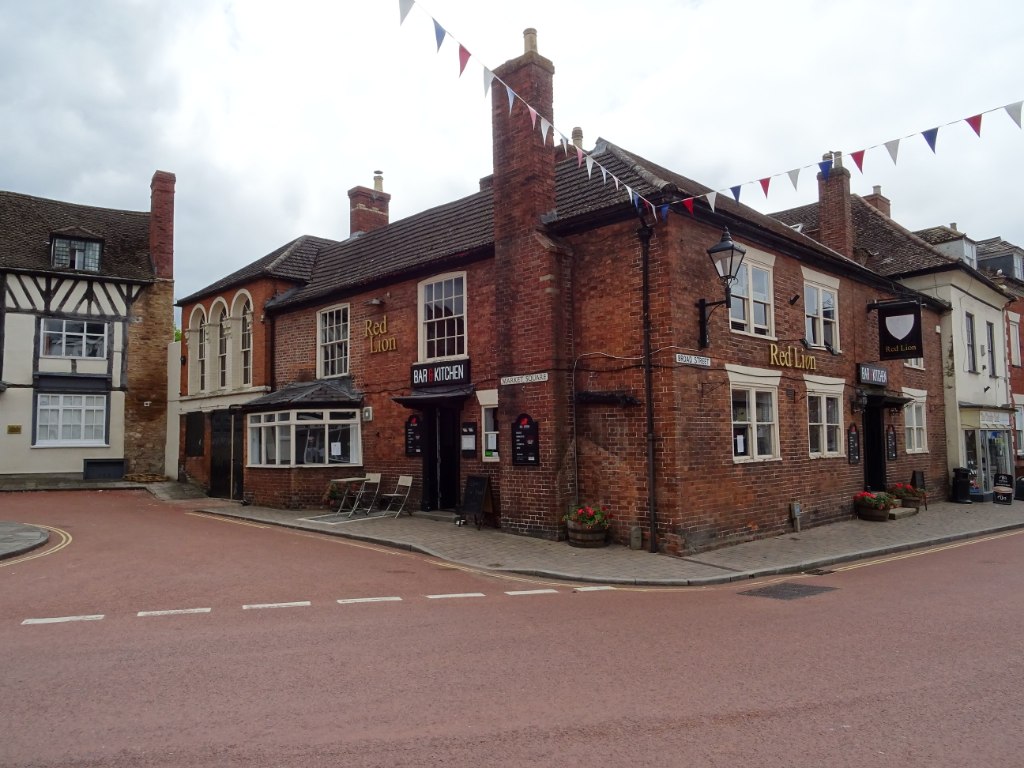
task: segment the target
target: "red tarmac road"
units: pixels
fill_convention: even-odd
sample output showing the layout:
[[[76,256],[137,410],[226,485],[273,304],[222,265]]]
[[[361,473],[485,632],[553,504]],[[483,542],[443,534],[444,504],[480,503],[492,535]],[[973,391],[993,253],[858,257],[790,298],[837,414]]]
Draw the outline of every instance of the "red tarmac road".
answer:
[[[188,505],[159,502],[142,491],[0,495],[1,517],[56,528],[49,547],[0,564],[0,762],[2,766],[460,766],[877,766],[1017,766],[1022,765],[1024,536],[1013,533],[874,562],[847,565],[823,576],[782,578],[704,589],[575,591],[571,585],[494,576],[446,566],[433,558],[279,528],[266,528],[189,512]],[[769,585],[832,588],[800,599],[780,600],[741,593]],[[200,609],[209,612],[138,616],[139,612]],[[103,618],[44,624],[39,620],[98,616]],[[402,598],[376,602],[343,602],[365,598]]]

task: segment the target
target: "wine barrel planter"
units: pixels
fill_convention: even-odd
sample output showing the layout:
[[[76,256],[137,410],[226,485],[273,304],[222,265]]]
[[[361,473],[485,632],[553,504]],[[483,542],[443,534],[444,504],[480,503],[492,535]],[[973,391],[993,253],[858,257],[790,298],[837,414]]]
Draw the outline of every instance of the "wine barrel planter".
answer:
[[[585,548],[592,548],[603,547],[607,545],[607,529],[603,527],[590,527],[570,521],[566,522],[568,537],[568,541],[571,546]]]

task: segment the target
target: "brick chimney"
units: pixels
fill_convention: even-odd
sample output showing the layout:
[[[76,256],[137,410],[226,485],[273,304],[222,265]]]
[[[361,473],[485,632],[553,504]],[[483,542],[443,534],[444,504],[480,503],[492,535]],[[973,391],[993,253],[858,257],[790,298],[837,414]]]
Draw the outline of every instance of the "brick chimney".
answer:
[[[817,174],[819,193],[819,239],[822,244],[852,259],[854,238],[850,194],[850,172],[842,166],[842,155],[838,152],[830,152],[823,155],[823,160],[833,159],[833,166],[826,181],[824,173]]]
[[[868,195],[863,198],[866,202],[874,207],[886,216],[891,218],[891,203],[889,199],[882,195],[880,185],[874,185],[872,194]]]
[[[556,154],[552,149],[552,136],[543,137],[528,113],[527,104],[542,117],[553,122],[553,63],[538,53],[536,30],[524,31],[524,53],[499,67],[493,73],[518,96],[510,113],[507,90],[495,81],[492,93],[494,264],[497,376],[543,371],[549,378],[530,387],[508,386],[499,389],[498,414],[500,423],[511,424],[522,414],[529,414],[541,431],[539,466],[531,467],[529,483],[524,482],[522,468],[503,461],[499,470],[503,528],[556,539],[561,533],[560,516],[571,500],[574,489],[566,479],[565,462],[570,450],[571,399],[568,373],[574,353],[571,301],[572,265],[569,253],[547,235],[543,217],[555,209]],[[511,444],[500,449],[511,451]]]
[[[367,233],[389,224],[389,204],[391,196],[383,191],[383,180],[382,171],[375,171],[373,189],[361,186],[354,187],[347,192],[350,199],[350,235],[355,235],[359,233]]]
[[[173,279],[174,202],[176,178],[173,173],[158,170],[154,174],[151,183],[151,203],[149,227],[149,246],[156,276],[163,279]]]

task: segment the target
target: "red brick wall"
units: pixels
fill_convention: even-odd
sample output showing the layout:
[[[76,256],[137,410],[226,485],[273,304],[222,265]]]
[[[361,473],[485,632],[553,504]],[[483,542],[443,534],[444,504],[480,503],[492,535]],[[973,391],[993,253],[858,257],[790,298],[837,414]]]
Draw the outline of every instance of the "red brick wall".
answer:
[[[818,173],[819,197],[819,232],[818,241],[849,258],[853,258],[854,233],[850,199],[850,171],[842,167],[833,167],[827,181],[822,173]]]

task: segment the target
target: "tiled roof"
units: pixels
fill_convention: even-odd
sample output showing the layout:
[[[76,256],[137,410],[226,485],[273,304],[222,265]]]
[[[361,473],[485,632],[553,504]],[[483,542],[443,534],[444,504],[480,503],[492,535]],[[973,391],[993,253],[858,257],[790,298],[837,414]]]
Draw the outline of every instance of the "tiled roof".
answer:
[[[100,208],[57,201],[9,192],[0,191],[0,268],[66,273],[78,276],[93,275],[151,282],[154,278],[154,270],[149,250],[149,213]],[[52,268],[50,242],[53,232],[72,237],[83,237],[103,240],[99,269],[96,273]]]
[[[979,259],[1024,250],[1019,246],[1004,240],[997,236],[995,237],[977,241],[977,252]]]
[[[967,236],[962,232],[947,226],[937,226],[915,231],[915,234],[926,242],[933,245],[939,245],[948,242],[964,239]]]
[[[363,394],[355,389],[350,378],[344,377],[335,379],[321,379],[308,382],[296,382],[290,383],[278,390],[264,395],[245,404],[245,410],[271,410],[275,408],[300,407],[354,407],[362,403]]]
[[[493,248],[493,213],[491,189],[487,189],[420,213],[365,234],[322,248],[308,283],[267,303],[269,308],[283,308],[388,279],[474,252],[481,253]],[[591,155],[621,182],[619,186],[595,164],[589,177],[585,164],[581,167],[574,152],[556,164],[556,209],[545,221],[554,226],[594,213],[630,205],[624,185],[653,202],[677,202],[686,197],[699,196],[711,191],[708,187],[634,155],[601,138]],[[768,231],[817,254],[817,258],[868,274],[860,265],[774,219],[726,197],[718,197],[715,210],[749,220],[756,229]]]
[[[276,277],[301,284],[307,282],[310,278],[317,255],[326,246],[333,245],[337,241],[305,235],[299,237],[257,260],[178,301],[177,305],[185,305],[205,296],[216,293],[233,286],[239,285],[260,277]]]

